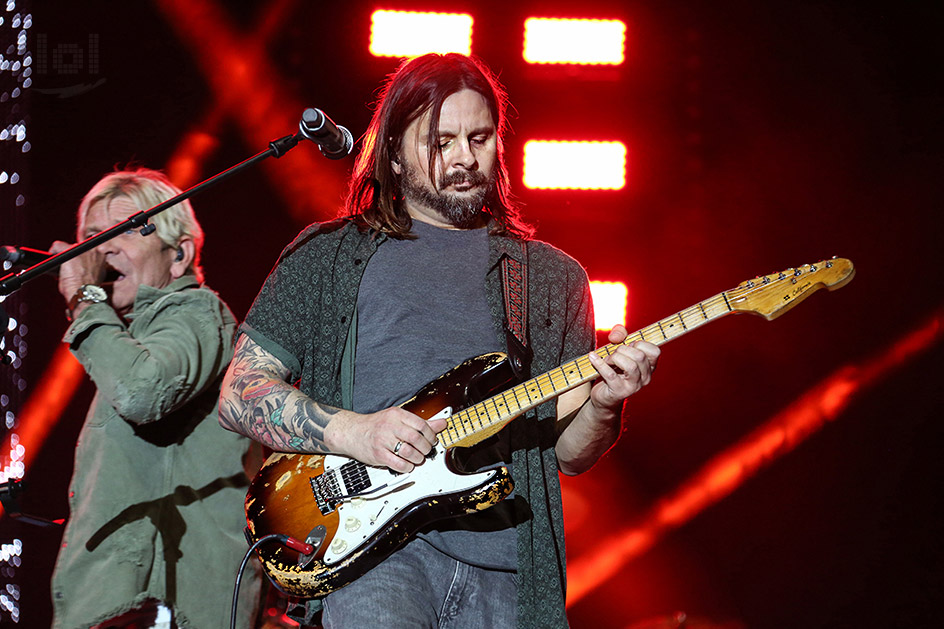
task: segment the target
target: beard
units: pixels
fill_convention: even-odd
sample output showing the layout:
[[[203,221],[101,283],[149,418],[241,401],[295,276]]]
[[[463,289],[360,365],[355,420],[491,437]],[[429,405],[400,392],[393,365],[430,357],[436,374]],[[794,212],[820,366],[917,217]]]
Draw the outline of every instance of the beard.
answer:
[[[424,175],[410,165],[405,163],[403,175],[399,179],[400,188],[404,199],[416,204],[425,206],[435,211],[448,223],[460,229],[467,229],[479,226],[487,198],[495,188],[496,182],[495,172],[488,174],[477,171],[459,171],[444,175],[439,184],[439,190],[433,189]],[[476,187],[467,194],[452,193],[446,190],[447,186],[468,183]]]

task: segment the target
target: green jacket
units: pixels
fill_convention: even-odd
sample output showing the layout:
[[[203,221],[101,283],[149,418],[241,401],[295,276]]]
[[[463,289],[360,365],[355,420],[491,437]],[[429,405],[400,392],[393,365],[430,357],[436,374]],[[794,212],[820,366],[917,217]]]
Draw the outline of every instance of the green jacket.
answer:
[[[233,584],[246,544],[242,530],[245,525],[243,505],[247,480],[242,462],[251,442],[218,426],[217,405],[221,378],[232,356],[235,319],[215,293],[187,275],[163,289],[141,286],[126,324],[107,303],[88,305],[67,330],[64,339],[98,388],[78,440],[69,497],[70,514],[52,580],[54,627],[68,629],[91,626],[134,608],[149,599],[160,600],[173,609],[178,626],[204,629],[228,627]],[[256,606],[259,576],[250,570],[244,582],[239,626],[248,627]]]
[[[387,237],[370,233],[347,219],[310,226],[283,251],[281,258],[258,295],[241,330],[292,370],[291,378],[302,392],[319,402],[351,409],[356,322],[356,302],[359,285],[369,258]],[[526,522],[517,527],[518,569],[518,629],[567,627],[565,611],[566,568],[563,517],[556,453],[556,403],[549,402],[510,424],[516,496],[525,500],[531,512]],[[544,242],[527,242],[529,339],[534,353],[532,375],[538,375],[593,349],[595,338],[588,278],[583,268],[570,257]],[[519,242],[506,237],[490,236],[486,292],[497,336],[505,339],[500,260],[505,256],[521,259],[522,252]]]

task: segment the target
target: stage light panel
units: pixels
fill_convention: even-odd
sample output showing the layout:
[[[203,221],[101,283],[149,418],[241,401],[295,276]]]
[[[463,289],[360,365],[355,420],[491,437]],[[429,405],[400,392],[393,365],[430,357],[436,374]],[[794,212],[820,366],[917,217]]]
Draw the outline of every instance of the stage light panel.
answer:
[[[542,18],[533,17],[525,20],[523,55],[525,62],[536,64],[589,64],[618,65],[624,62],[625,52],[626,24],[620,20],[576,19]]]
[[[626,175],[627,149],[621,141],[549,141],[531,140],[526,143],[524,149],[524,185],[531,189],[608,189],[617,190],[625,187]]]
[[[471,54],[471,46],[473,19],[469,14],[462,14],[377,10],[371,15],[370,53],[376,56],[409,57],[434,52],[439,53],[458,52],[466,55]]]
[[[609,331],[617,324],[625,324],[626,319],[628,296],[628,288],[623,282],[590,281],[591,294],[594,306],[595,322],[596,331]]]

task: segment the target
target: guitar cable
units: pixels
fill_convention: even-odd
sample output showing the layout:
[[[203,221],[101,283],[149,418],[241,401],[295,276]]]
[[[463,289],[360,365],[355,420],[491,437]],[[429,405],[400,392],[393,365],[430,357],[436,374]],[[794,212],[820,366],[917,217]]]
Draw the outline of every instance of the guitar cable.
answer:
[[[231,610],[230,629],[236,629],[236,616],[239,592],[242,576],[250,558],[257,548],[263,544],[272,541],[277,541],[291,549],[305,555],[309,555],[313,553],[315,549],[312,545],[298,540],[290,536],[281,534],[269,534],[264,536],[251,545],[245,554],[240,565],[236,578]]]

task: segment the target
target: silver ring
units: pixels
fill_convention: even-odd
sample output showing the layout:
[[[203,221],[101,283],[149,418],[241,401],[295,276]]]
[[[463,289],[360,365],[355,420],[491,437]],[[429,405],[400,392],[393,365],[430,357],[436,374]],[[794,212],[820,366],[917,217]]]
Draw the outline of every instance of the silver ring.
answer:
[[[399,452],[401,447],[402,447],[403,443],[402,441],[398,441],[393,450],[394,455],[398,455]]]

